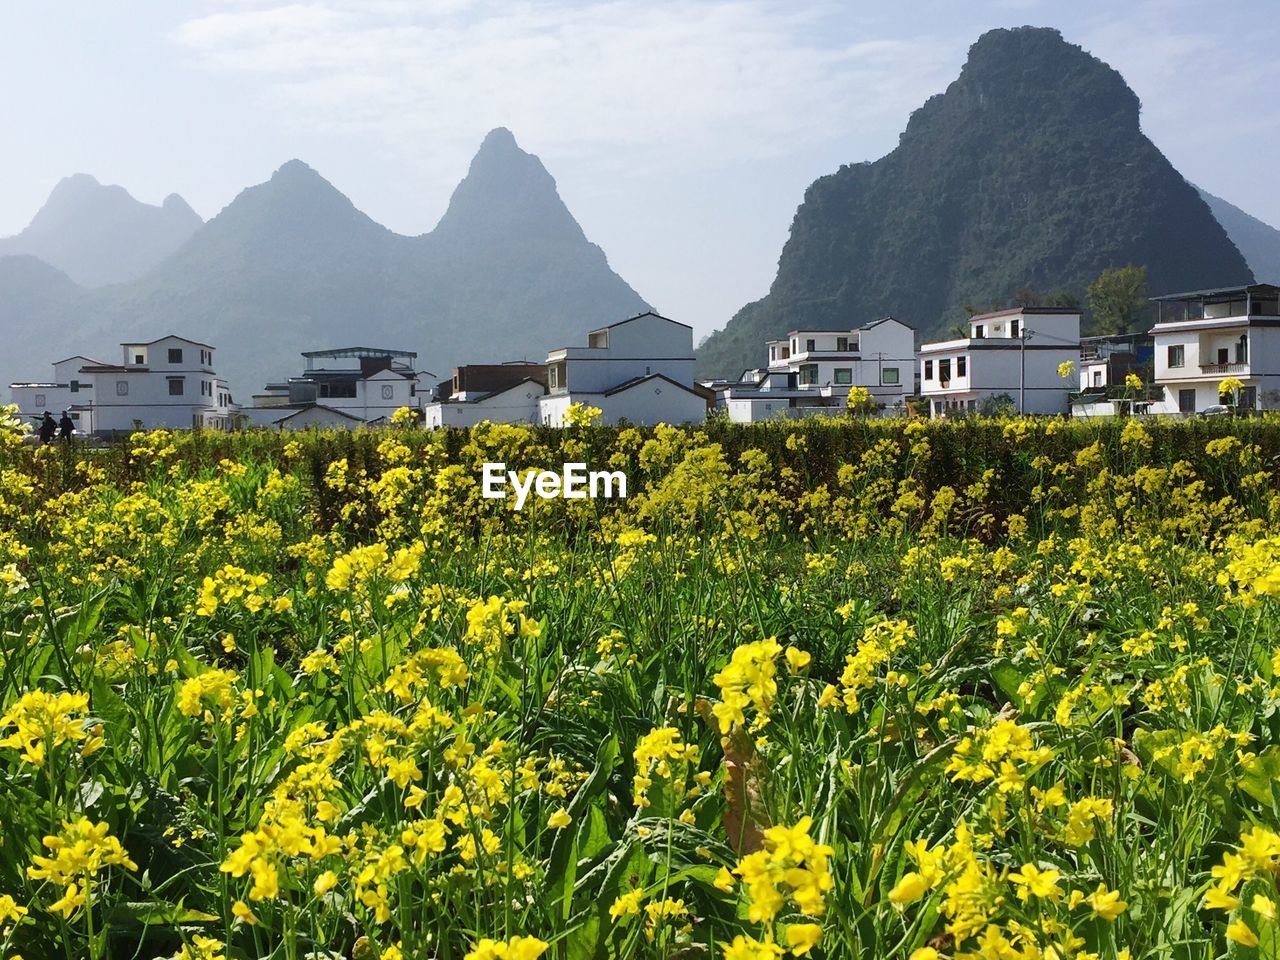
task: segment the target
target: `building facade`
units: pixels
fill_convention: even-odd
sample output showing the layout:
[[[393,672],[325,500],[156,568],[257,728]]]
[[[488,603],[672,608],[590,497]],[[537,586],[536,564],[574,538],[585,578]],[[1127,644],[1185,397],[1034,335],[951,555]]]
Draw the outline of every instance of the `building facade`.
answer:
[[[55,362],[52,366],[52,377],[48,380],[10,384],[11,402],[18,406],[20,417],[32,424],[38,423],[47,411],[58,419],[65,410],[75,424],[77,432],[85,435],[93,432],[94,375],[81,372],[84,367],[102,366],[101,361],[86,356],[78,355]]]
[[[793,330],[784,338],[766,341],[768,367],[745,371],[736,383],[715,384],[717,407],[725,410],[731,422],[748,422],[816,415],[839,415],[846,411],[848,394],[854,386],[866,389],[879,410],[889,413],[904,411],[906,399],[915,392],[915,372],[914,329],[888,316],[848,330]]]
[[[1154,340],[1154,379],[1163,395],[1151,412],[1170,414],[1193,414],[1233,400],[1241,410],[1271,410],[1280,408],[1280,287],[1268,284],[1253,284],[1247,286],[1196,291],[1152,298],[1158,309],[1157,322],[1150,332]],[[1243,384],[1236,397],[1223,397],[1219,386],[1229,377]]]
[[[545,425],[564,426],[567,408],[575,404],[601,409],[601,423],[613,424],[623,421],[636,424],[703,422],[707,414],[709,395],[698,391],[693,378],[694,362],[692,328],[649,311],[588,333],[586,347],[566,347],[550,352],[547,359],[547,394],[539,399],[539,419]]]
[[[1021,307],[973,316],[968,323],[968,337],[924,344],[920,348],[920,391],[933,416],[979,411],[990,401],[1008,400],[1014,409],[1027,414],[1057,414],[1067,412],[1069,395],[1075,390],[1076,382],[1062,378],[1057,371],[1064,361],[1078,362],[1080,355],[1080,313],[1076,309],[1051,307]]]
[[[296,429],[307,427],[345,427],[384,423],[400,408],[419,410],[429,398],[436,379],[430,373],[415,369],[416,352],[357,346],[335,349],[304,352],[305,367],[301,375],[266,385],[263,392],[253,396],[253,407],[244,412],[252,425]],[[312,410],[307,416],[296,416],[303,410]]]

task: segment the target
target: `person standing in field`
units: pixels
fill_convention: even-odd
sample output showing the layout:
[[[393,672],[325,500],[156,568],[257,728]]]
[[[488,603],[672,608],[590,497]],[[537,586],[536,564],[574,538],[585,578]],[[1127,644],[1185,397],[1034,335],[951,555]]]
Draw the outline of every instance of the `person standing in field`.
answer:
[[[74,432],[74,422],[70,417],[68,411],[64,410],[58,423],[60,439],[66,442],[71,442]]]
[[[39,430],[39,435],[42,442],[48,444],[53,441],[57,431],[57,425],[48,411],[45,411]]]

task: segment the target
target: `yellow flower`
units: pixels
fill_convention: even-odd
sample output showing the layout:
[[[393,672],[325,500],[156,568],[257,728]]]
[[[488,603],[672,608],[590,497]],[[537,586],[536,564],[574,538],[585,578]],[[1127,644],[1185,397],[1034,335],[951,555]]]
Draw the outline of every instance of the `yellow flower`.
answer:
[[[618,896],[610,907],[610,918],[616,922],[620,917],[635,915],[640,912],[640,906],[644,898],[644,890],[640,888]]]
[[[572,821],[570,814],[564,808],[558,808],[548,817],[548,827],[557,830],[569,826]]]
[[[1027,900],[1030,896],[1055,900],[1061,897],[1063,891],[1057,882],[1060,874],[1057,870],[1051,869],[1041,871],[1036,865],[1028,863],[1023,865],[1021,869],[1009,875],[1009,880],[1018,887],[1017,893],[1020,900]]]
[[[536,960],[550,946],[545,942],[531,936],[515,936],[505,942],[486,938],[479,941],[465,956],[464,960]]]
[[[335,872],[331,870],[326,870],[317,877],[313,885],[313,890],[317,896],[322,896],[336,886],[338,878]]]
[[[1260,942],[1255,932],[1241,919],[1236,919],[1227,926],[1226,935],[1228,939],[1246,948],[1257,947]]]
[[[1104,884],[1099,884],[1094,892],[1085,898],[1095,914],[1109,921],[1113,921],[1127,908],[1127,903],[1120,899],[1119,891],[1108,891]]]
[[[896,906],[902,907],[918,900],[928,892],[929,886],[920,873],[912,871],[904,874],[888,895],[889,901]]]
[[[805,923],[803,924],[793,924],[787,927],[786,932],[788,947],[794,956],[804,956],[818,944],[822,937],[822,926],[815,923]]]

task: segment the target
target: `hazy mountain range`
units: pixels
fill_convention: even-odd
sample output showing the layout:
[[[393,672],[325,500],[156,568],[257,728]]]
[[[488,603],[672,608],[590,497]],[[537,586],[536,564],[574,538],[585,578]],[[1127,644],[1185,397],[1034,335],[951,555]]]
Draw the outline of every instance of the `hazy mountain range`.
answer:
[[[1139,129],[1139,100],[1116,71],[1048,28],[990,30],[974,44],[958,79],[912,114],[896,149],[875,162],[847,165],[810,185],[796,215],[767,296],[746,306],[699,348],[700,372],[729,376],[761,363],[763,340],[798,327],[845,328],[889,313],[917,327],[923,337],[937,336],[965,318],[969,310],[1007,304],[1020,287],[1083,297],[1088,283],[1107,267],[1146,264],[1152,294],[1248,282],[1277,248],[1258,228],[1270,229],[1224,204],[1218,209],[1221,225],[1199,194]]]
[[[265,382],[298,373],[303,350],[360,344],[419,351],[419,366],[444,376],[453,363],[542,357],[551,348],[583,342],[587,329],[647,310],[649,305],[611,269],[601,248],[589,242],[559,197],[554,180],[537,158],[521,150],[509,130],[496,129],[485,138],[435,231],[414,238],[395,234],[366,216],[321,175],[297,159],[284,164],[267,182],[246,189],[217,215],[163,252],[153,243],[152,261],[135,280],[121,268],[113,285],[88,288],[55,266],[70,267],[70,241],[23,247],[32,229],[8,242],[27,255],[0,257],[0,333],[11,348],[0,352],[0,382],[49,376],[48,363],[77,352],[115,360],[119,341],[179,333],[217,346],[217,367],[244,401]],[[158,209],[139,204],[117,189],[78,176],[60,184],[35,222],[50,220],[78,224],[123,195],[122,214],[93,230],[70,228],[103,240],[94,270],[80,245],[75,274],[101,278],[112,271],[111,247],[124,245],[125,221],[144,233],[137,210],[190,209],[173,197]]]

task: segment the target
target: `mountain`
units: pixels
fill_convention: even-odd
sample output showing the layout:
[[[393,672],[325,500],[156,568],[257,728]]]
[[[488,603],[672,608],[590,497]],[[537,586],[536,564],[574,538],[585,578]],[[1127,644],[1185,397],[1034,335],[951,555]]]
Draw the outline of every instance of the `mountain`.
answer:
[[[61,180],[26,229],[14,236],[0,239],[0,256],[23,255],[35,256],[66,274],[78,284],[91,287],[134,280],[179,248],[202,224],[201,218],[176,193],[167,197],[161,206],[148,205],[133,198],[123,187],[102,185],[91,175],[77,174]]]
[[[18,295],[29,305],[28,320],[58,332],[61,348],[21,354],[34,371],[18,371],[0,350],[0,384],[15,376],[45,375],[44,366],[59,355],[92,351],[114,358],[116,341],[180,332],[218,347],[218,368],[242,403],[266,382],[297,374],[303,350],[361,344],[419,351],[418,366],[444,376],[455,363],[543,357],[548,349],[582,342],[587,329],[649,309],[644,300],[611,270],[602,249],[589,242],[559,196],[555,182],[538,158],[520,149],[510,132],[499,128],[486,137],[436,229],[418,237],[401,236],[374,222],[317,172],[297,159],[284,164],[264,183],[246,189],[163,262],[134,282],[71,295],[46,277],[14,276],[9,288],[0,270],[0,301]],[[13,321],[0,312],[0,333],[11,330]]]
[[[1254,217],[1228,202],[1200,188],[1199,193],[1244,257],[1258,282],[1280,284],[1280,230]]]
[[[896,148],[880,160],[844,166],[810,185],[796,214],[768,295],[744,308],[699,347],[699,368],[705,374],[731,375],[760,362],[765,339],[795,328],[849,327],[889,313],[913,325],[928,339],[965,318],[967,305],[1005,304],[1020,287],[1082,292],[1105,267],[1145,263],[1153,293],[1249,282],[1250,268],[1198,194],[1139,129],[1139,101],[1118,73],[1051,29],[1024,27],[989,31],[974,43],[958,79],[912,114]]]

